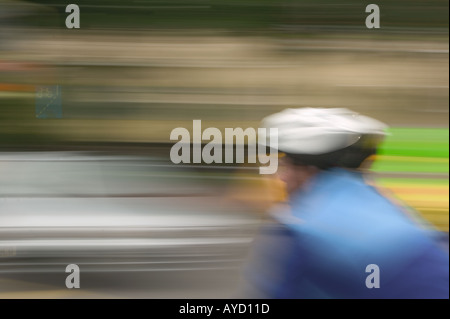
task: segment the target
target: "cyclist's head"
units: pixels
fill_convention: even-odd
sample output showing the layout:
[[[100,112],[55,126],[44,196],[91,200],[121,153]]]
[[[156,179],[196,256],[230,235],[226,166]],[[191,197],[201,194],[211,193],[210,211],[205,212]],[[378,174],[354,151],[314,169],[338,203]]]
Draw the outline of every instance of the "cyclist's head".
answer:
[[[288,109],[264,118],[262,122],[262,127],[269,128],[277,128],[276,136],[268,136],[278,140],[278,151],[284,154],[280,164],[307,168],[311,174],[315,171],[334,167],[357,168],[369,157],[375,154],[378,146],[385,136],[386,124],[343,108],[299,108],[297,109]],[[292,178],[292,172],[285,171],[286,178]],[[278,173],[283,180],[283,172]]]

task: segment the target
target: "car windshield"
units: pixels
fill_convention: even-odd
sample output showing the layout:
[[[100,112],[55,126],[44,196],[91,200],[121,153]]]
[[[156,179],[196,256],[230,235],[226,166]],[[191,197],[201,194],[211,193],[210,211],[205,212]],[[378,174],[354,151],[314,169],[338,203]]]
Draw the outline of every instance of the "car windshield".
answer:
[[[67,152],[50,152],[46,153],[2,153],[0,157],[0,197],[100,197],[104,196],[119,197],[139,197],[172,195],[191,194],[206,190],[195,183],[195,176],[190,176],[187,172],[172,169],[169,171],[164,163],[155,158],[140,156],[114,156],[102,154]]]

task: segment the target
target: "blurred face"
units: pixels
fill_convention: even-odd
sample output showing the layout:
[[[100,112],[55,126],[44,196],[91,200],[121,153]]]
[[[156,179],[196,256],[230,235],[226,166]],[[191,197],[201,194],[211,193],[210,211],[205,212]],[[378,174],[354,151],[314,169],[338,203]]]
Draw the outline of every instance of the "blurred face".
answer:
[[[277,175],[280,180],[284,182],[287,193],[291,194],[302,188],[304,188],[314,175],[318,173],[319,169],[313,166],[301,165],[295,165],[290,158],[284,156],[279,159],[279,164],[278,168]]]

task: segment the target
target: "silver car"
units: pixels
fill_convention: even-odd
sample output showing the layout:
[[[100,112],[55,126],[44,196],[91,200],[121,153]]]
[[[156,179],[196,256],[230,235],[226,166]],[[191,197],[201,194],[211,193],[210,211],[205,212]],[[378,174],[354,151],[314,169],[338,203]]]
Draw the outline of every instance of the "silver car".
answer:
[[[21,276],[28,274],[64,274],[67,264],[77,264],[83,274],[127,273],[136,272],[145,273],[169,280],[175,276],[187,277],[194,273],[203,274],[218,278],[231,270],[237,276],[259,222],[258,218],[244,212],[242,208],[222,202],[220,182],[213,186],[201,173],[143,156],[122,156],[93,153],[53,152],[41,153],[1,153],[0,158],[0,276],[14,274]]]

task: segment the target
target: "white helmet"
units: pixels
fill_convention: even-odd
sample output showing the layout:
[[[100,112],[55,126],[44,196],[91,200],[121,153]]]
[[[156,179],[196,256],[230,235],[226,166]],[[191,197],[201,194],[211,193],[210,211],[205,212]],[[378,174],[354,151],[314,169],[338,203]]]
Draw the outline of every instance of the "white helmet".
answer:
[[[319,155],[328,153],[343,149],[352,145],[359,141],[362,136],[369,136],[376,137],[378,144],[386,134],[387,125],[370,117],[364,116],[344,108],[302,108],[294,109],[290,108],[264,118],[262,122],[262,127],[267,128],[278,128],[277,133],[272,131],[266,138],[278,138],[278,149],[283,152],[294,154]]]

